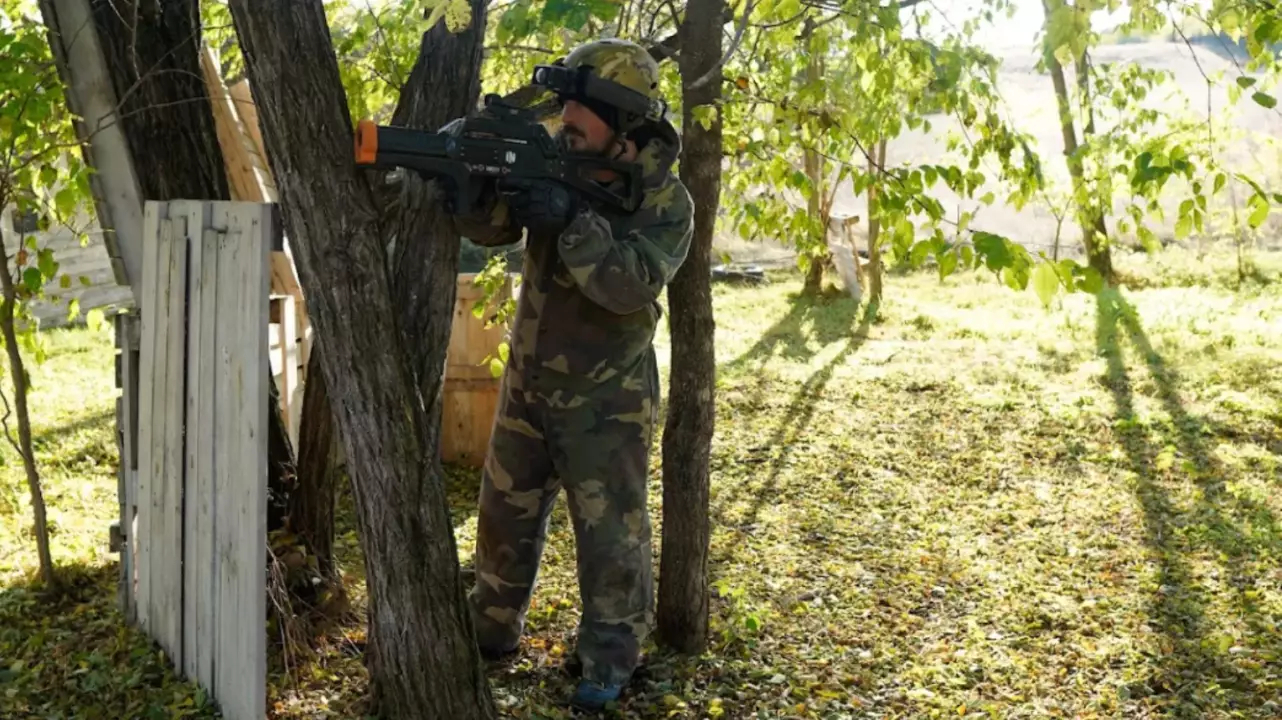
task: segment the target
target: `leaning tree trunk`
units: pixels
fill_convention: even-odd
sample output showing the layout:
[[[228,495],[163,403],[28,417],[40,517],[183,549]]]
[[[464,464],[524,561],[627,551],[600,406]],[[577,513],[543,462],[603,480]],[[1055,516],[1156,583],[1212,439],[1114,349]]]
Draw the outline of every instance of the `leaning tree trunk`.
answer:
[[[1085,190],[1085,174],[1082,160],[1079,154],[1073,117],[1063,68],[1048,40],[1044,40],[1043,57],[1049,69],[1056,96],[1067,167],[1073,182],[1075,194],[1079,197],[1087,197]],[[1075,202],[1090,266],[1099,272],[1105,281],[1111,284],[1113,277],[1110,249],[1107,240],[1107,229],[1104,218],[1104,200],[1092,200],[1088,198],[1083,202]],[[1048,24],[1058,0],[1043,0],[1044,15]],[[1078,80],[1085,94],[1089,96],[1089,79],[1083,74]],[[1083,57],[1078,64],[1078,74],[1084,73],[1087,68]],[[1093,130],[1093,118],[1088,124],[1088,133]],[[1082,102],[1088,102],[1088,97],[1084,97]]]
[[[230,200],[230,192],[211,107],[200,64],[201,25],[196,3],[166,0],[150,5],[132,0],[94,3],[94,19],[116,98],[124,98],[117,117],[126,138],[141,195],[146,200]],[[293,455],[273,388],[269,416],[269,530],[283,525],[284,502],[294,486]],[[51,33],[65,36],[50,39],[63,84],[71,86],[70,71],[62,51],[63,43],[75,40],[76,27],[65,27],[52,1],[41,0],[40,6],[45,23]]]
[[[496,712],[480,662],[473,626],[465,602],[443,480],[436,470],[433,421],[419,390],[411,343],[434,347],[436,338],[408,337],[420,327],[405,324],[394,279],[388,274],[384,221],[367,173],[353,166],[351,123],[321,0],[231,0],[230,7],[243,51],[272,169],[281,193],[284,225],[290,235],[314,325],[321,369],[331,395],[344,401],[331,404],[351,473],[361,540],[366,559],[372,633],[372,679],[381,715],[400,718],[493,718]],[[436,206],[418,202],[405,204],[398,225],[414,245],[438,245],[442,238],[411,234],[428,224]],[[473,1],[470,33],[483,33],[484,0]],[[430,294],[421,300],[427,316],[447,311]],[[414,187],[407,194],[421,202],[427,191]],[[424,87],[422,97],[444,88]],[[419,266],[420,277],[431,269]]]
[[[708,635],[709,455],[715,420],[715,356],[713,336],[715,329],[710,286],[712,241],[719,203],[722,129],[719,107],[707,130],[693,118],[693,107],[716,103],[721,94],[721,80],[715,76],[698,88],[691,85],[715,67],[721,55],[722,0],[690,0],[682,27],[683,143],[680,173],[694,200],[694,235],[687,259],[669,285],[669,327],[672,340],[669,401],[662,443],[663,463],[663,530],[657,612],[658,640],[687,654],[702,652]]]

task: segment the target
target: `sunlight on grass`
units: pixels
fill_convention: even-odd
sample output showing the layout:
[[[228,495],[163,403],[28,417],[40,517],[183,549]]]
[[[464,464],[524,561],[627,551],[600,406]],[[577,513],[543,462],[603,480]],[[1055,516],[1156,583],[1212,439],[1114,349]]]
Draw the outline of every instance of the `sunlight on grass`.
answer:
[[[29,398],[35,456],[43,484],[55,564],[72,563],[99,564],[113,560],[108,547],[108,524],[118,516],[116,466],[118,459],[114,437],[116,388],[111,330],[109,326],[96,334],[84,329],[49,331],[49,360],[39,367],[27,360],[33,385]],[[8,440],[0,444],[0,510],[5,514],[0,529],[0,584],[7,585],[26,572],[34,572],[36,560],[27,482],[20,457]],[[5,361],[3,377],[5,395],[12,401],[11,379]],[[17,437],[16,414],[7,421],[13,437]]]
[[[1277,718],[1282,656],[1282,525],[1282,372],[1282,281],[1237,283],[1224,259],[1192,260],[1175,254],[1159,262],[1123,257],[1129,285],[1102,297],[1061,296],[1046,310],[1032,293],[1013,293],[984,273],[956,275],[941,284],[933,274],[890,275],[877,318],[840,293],[804,301],[796,273],[778,272],[765,287],[715,286],[718,410],[711,462],[713,648],[700,658],[677,658],[655,648],[615,717],[757,717],[787,718],[1074,717]],[[80,602],[46,611],[27,590],[0,592],[0,620],[19,627],[0,637],[0,651],[29,636],[43,611],[70,643],[77,611],[95,618],[76,657],[95,669],[104,657],[145,669],[119,697],[160,708],[195,700],[191,688],[162,673],[135,633],[112,639],[114,561],[106,549],[106,527],[115,513],[112,360],[109,338],[80,330],[57,335],[50,362],[37,371],[33,405],[59,561],[85,565]],[[578,609],[573,532],[562,498],[554,509],[544,563],[519,657],[488,672],[496,698],[508,718],[563,718]],[[288,678],[273,673],[269,706],[276,718],[351,717],[361,713],[367,678],[360,650],[365,628],[357,622],[329,629],[312,663]],[[0,571],[7,586],[35,567],[23,476],[8,448],[4,452]],[[451,467],[448,487],[461,561],[471,561],[478,473]],[[359,615],[367,602],[349,492],[339,495],[337,553]],[[650,492],[656,537],[661,530],[660,445],[655,443]],[[666,375],[669,337],[661,326],[658,355]],[[1259,255],[1260,267],[1282,267],[1281,255]]]

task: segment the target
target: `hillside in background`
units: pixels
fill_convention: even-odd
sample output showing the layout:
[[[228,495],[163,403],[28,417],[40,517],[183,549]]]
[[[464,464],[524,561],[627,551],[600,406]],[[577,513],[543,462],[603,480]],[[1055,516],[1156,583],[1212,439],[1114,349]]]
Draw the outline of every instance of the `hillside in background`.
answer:
[[[1233,126],[1240,137],[1230,139],[1217,131],[1216,142],[1223,143],[1224,151],[1216,153],[1221,162],[1264,183],[1267,190],[1282,190],[1282,175],[1277,171],[1282,157],[1276,142],[1282,135],[1282,111],[1266,109],[1254,103],[1246,93],[1234,104],[1226,91],[1240,72],[1236,63],[1244,62],[1231,51],[1232,42],[1211,36],[1190,38],[1197,57],[1183,41],[1126,39],[1097,48],[1092,57],[1096,64],[1138,62],[1142,67],[1169,71],[1174,78],[1148,99],[1148,105],[1169,114],[1206,119],[1208,100],[1207,75],[1216,83],[1210,92],[1210,113],[1218,120],[1227,107],[1233,114]],[[1063,144],[1052,80],[1036,68],[1038,60],[1030,37],[1028,50],[1006,49],[996,52],[1002,63],[998,81],[1005,103],[1003,113],[1018,131],[1032,135],[1031,145],[1040,157],[1055,201],[1062,207],[1063,199],[1055,194],[1068,191],[1069,180],[1063,157]],[[932,191],[954,219],[967,209],[976,215],[970,227],[1003,235],[1034,251],[1050,252],[1056,233],[1056,219],[1045,199],[1017,209],[1002,202],[1010,191],[996,182],[997,164],[989,162],[980,169],[991,179],[985,190],[992,190],[997,200],[991,207],[960,199],[940,182]],[[933,117],[930,132],[906,130],[888,145],[888,166],[941,162],[964,163],[960,152],[947,151],[949,133],[961,132],[955,118]],[[776,243],[744,243],[729,227],[722,232],[716,247],[731,254],[734,261],[782,261],[793,254]],[[1173,240],[1175,213],[1183,197],[1183,184],[1172,181],[1164,201],[1166,218],[1149,218],[1150,226],[1164,242]],[[866,216],[866,197],[856,197],[848,185],[838,190],[836,214]],[[1081,257],[1080,233],[1071,219],[1064,223],[1061,237],[1062,255]],[[1277,232],[1278,222],[1275,216],[1261,231],[1261,246],[1278,247]],[[1236,192],[1239,209],[1245,206],[1250,187],[1231,180],[1224,193]],[[1126,205],[1125,188],[1119,188],[1115,206],[1120,213]],[[859,233],[861,248],[866,224],[861,222]],[[1133,235],[1120,238],[1125,243],[1137,243]],[[852,162],[865,163],[859,156]]]

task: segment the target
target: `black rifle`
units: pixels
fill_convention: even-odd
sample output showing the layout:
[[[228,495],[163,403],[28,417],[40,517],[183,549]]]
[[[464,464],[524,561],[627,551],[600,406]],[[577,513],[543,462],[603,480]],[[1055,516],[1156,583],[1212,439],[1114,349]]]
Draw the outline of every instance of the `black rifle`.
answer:
[[[485,97],[485,108],[446,132],[442,132],[378,125],[367,119],[359,122],[355,134],[356,164],[361,167],[390,168],[400,167],[415,171],[426,179],[443,178],[449,181],[458,203],[453,212],[463,214],[472,210],[480,195],[479,184],[490,178],[549,179],[559,181],[623,212],[633,212],[639,205],[643,194],[640,164],[613,160],[601,156],[563,152],[530,110],[503,102],[498,95],[490,94]],[[615,193],[589,177],[591,172],[604,169],[616,172],[625,182],[625,193]]]

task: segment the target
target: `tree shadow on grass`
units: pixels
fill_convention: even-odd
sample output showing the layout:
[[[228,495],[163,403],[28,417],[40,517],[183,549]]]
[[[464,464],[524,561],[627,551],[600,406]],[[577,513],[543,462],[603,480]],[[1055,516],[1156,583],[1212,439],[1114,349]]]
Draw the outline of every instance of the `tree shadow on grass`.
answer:
[[[1146,540],[1158,562],[1157,588],[1150,607],[1151,622],[1166,635],[1148,676],[1129,687],[1130,697],[1169,707],[1173,717],[1204,717],[1209,708],[1263,709],[1277,694],[1260,684],[1268,675],[1246,673],[1250,666],[1235,661],[1230,649],[1243,648],[1242,659],[1266,666],[1282,653],[1282,639],[1259,605],[1255,585],[1266,580],[1266,570],[1252,561],[1282,555],[1282,535],[1270,507],[1226,491],[1226,481],[1236,473],[1209,452],[1206,441],[1207,423],[1187,411],[1180,396],[1178,376],[1152,346],[1133,307],[1117,292],[1102,294],[1097,307],[1097,350],[1108,359],[1108,383],[1116,404],[1115,427],[1137,479],[1136,491],[1144,514]],[[1220,557],[1235,611],[1254,637],[1235,637],[1218,628],[1206,611],[1215,603],[1214,591],[1200,585],[1192,559],[1198,556]],[[1123,334],[1145,363],[1169,423],[1149,428],[1136,418],[1131,371],[1126,367],[1119,338]],[[1194,492],[1197,498],[1190,508],[1181,507],[1171,498],[1173,493]]]
[[[776,355],[783,360],[806,361],[816,353],[810,343],[826,346],[850,336],[852,321],[860,305],[847,294],[836,295],[828,294],[818,297],[795,294],[790,299],[790,311],[765,331],[753,346],[739,356],[719,365],[718,375],[731,375],[762,366]]]
[[[764,444],[748,449],[750,456],[737,462],[769,465],[759,481],[737,485],[733,492],[717,494],[712,514],[715,523],[725,525],[728,508],[747,495],[751,495],[751,503],[735,526],[735,538],[721,544],[723,551],[713,559],[722,563],[734,552],[739,540],[754,529],[760,510],[765,504],[779,500],[778,480],[791,459],[798,440],[803,437],[813,420],[818,402],[837,368],[859,349],[866,341],[877,311],[876,306],[866,306],[858,326],[851,332],[848,328],[856,305],[841,304],[840,309],[850,313],[844,323],[831,316],[828,323],[816,323],[815,327],[847,327],[842,335],[816,337],[826,345],[845,336],[845,344],[824,366],[812,374],[793,396],[769,438]],[[809,313],[804,309],[796,309],[803,301],[794,304],[794,310],[767,332],[759,344],[761,357],[769,356],[771,350],[763,343],[770,337],[799,338],[788,341],[792,347],[804,347],[807,339],[801,329],[801,321]]]
[[[86,431],[101,432],[103,427],[114,427],[115,411],[109,411],[84,416],[50,429],[33,433],[33,447],[36,452],[52,447],[56,447],[65,440]],[[11,425],[15,432],[17,425]]]

